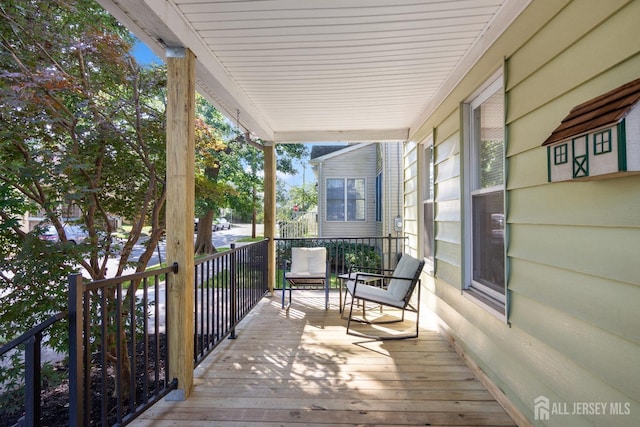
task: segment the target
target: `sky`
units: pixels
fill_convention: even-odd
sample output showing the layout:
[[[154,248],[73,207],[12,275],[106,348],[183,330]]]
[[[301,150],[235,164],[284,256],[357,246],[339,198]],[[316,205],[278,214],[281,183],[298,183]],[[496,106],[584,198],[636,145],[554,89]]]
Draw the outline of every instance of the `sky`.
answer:
[[[283,179],[289,186],[301,186],[303,183],[303,177],[306,184],[315,183],[316,181],[311,165],[308,164],[308,158],[303,161],[296,160],[294,163],[298,172],[298,174],[294,176],[287,176],[289,175],[281,176],[279,175],[278,177]],[[310,152],[311,146],[307,143],[307,147]]]
[[[296,161],[294,163],[298,172],[298,174],[294,176],[279,174],[278,179],[282,180],[290,186],[299,186],[304,183],[311,184],[317,182],[310,164],[308,164],[308,160],[302,161]],[[141,41],[136,39],[132,50],[132,54],[141,65],[149,65],[154,63],[159,64],[164,64],[163,60],[156,55]],[[336,144],[334,143],[309,143],[305,144],[310,152],[313,145],[319,145]]]
[[[156,55],[140,40],[136,39],[132,51],[133,55],[140,64],[145,65],[149,65],[153,63],[160,64],[165,63]]]

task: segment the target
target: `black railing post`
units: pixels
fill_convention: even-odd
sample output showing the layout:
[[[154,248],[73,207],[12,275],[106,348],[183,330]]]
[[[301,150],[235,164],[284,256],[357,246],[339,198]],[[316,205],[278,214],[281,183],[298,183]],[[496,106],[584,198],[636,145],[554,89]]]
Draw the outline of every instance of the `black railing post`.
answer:
[[[25,422],[25,426],[40,426],[41,412],[41,347],[42,333],[38,332],[27,340],[25,344]]]
[[[84,411],[85,407],[84,394],[83,331],[83,283],[81,274],[72,274],[68,276],[69,288],[68,300],[69,342],[69,423],[70,427],[80,427],[84,425]]]
[[[263,271],[262,272],[262,278],[263,276],[262,284],[262,288],[259,290],[263,293],[269,290],[269,285],[268,283],[269,279],[268,263],[269,251],[269,243],[271,242],[271,238],[267,239],[267,243],[263,243],[261,247],[262,249],[262,260],[263,258],[262,267]],[[276,272],[276,283],[277,281],[277,272],[278,260],[276,260],[276,266],[275,264]],[[274,242],[274,246],[275,248],[278,242]],[[276,255],[278,252],[276,249]]]
[[[236,335],[235,328],[237,320],[237,277],[238,273],[237,268],[237,255],[236,246],[233,242],[230,246],[232,252],[230,270],[231,270],[230,277],[230,319],[231,327],[229,339],[236,339]]]
[[[388,235],[388,257],[387,255],[388,261],[386,262],[388,262],[387,266],[383,266],[383,268],[387,268],[389,269],[393,268],[391,261],[392,259],[392,236],[390,232]]]

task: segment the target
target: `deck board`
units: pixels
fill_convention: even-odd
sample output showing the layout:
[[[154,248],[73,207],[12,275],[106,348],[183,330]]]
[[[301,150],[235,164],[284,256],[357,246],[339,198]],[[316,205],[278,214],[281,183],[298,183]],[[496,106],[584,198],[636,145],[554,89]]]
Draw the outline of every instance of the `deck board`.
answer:
[[[267,426],[392,426],[422,425],[439,426],[516,426],[513,421],[439,334],[428,330],[420,330],[420,339],[375,342],[345,334],[345,323],[337,311],[337,295],[332,295],[331,310],[325,311],[321,292],[299,291],[294,294],[293,304],[288,313],[280,308],[280,296],[266,297],[246,318],[237,329],[238,338],[224,342],[196,368],[193,392],[185,402],[163,401],[156,404],[133,422],[132,426]]]

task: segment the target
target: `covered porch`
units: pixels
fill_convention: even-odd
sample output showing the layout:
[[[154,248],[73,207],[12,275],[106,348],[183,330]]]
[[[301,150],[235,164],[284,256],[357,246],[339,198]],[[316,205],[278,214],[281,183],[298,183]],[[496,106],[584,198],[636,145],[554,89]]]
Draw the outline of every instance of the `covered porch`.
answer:
[[[161,402],[139,420],[150,425],[201,425],[290,424],[497,425],[513,423],[494,400],[472,400],[469,391],[486,393],[481,388],[456,390],[454,398],[441,384],[467,386],[479,383],[446,343],[460,349],[466,363],[519,425],[637,425],[640,398],[637,302],[639,298],[637,251],[640,228],[637,214],[638,176],[568,183],[548,183],[548,156],[541,144],[571,109],[638,78],[640,55],[637,42],[640,0],[585,1],[477,0],[418,1],[412,0],[328,0],[320,2],[283,0],[97,0],[167,62],[167,260],[180,266],[168,289],[167,306],[171,313],[168,372],[179,387],[173,395],[182,402]],[[434,256],[434,271],[424,274],[424,310],[432,310],[451,340],[424,329],[416,341],[361,346],[345,335],[336,310],[319,311],[321,304],[309,306],[299,295],[287,318],[276,302],[275,197],[277,144],[327,141],[403,143],[402,233],[409,240],[405,253],[418,257]],[[239,341],[229,341],[204,365],[193,371],[193,183],[193,122],[196,89],[239,126],[248,144],[261,140],[265,156],[265,237],[269,245],[266,274],[270,292],[243,326]],[[487,280],[474,276],[475,254],[496,240],[503,259]],[[553,408],[585,403],[610,405],[610,413],[563,414]],[[483,130],[503,129],[497,140],[504,152],[482,158]],[[474,211],[473,204],[495,188],[497,211]],[[479,173],[495,163],[500,179],[478,189]],[[475,237],[473,224],[483,224],[487,235]],[[493,214],[500,227],[491,228]]]
[[[101,5],[167,62],[167,260],[181,265],[168,294],[168,308],[179,315],[172,317],[170,326],[175,332],[169,339],[169,348],[177,355],[170,360],[169,373],[178,380],[180,397],[189,401],[193,385],[191,349],[193,298],[190,293],[193,259],[191,247],[194,194],[193,188],[194,146],[193,131],[195,92],[199,92],[240,128],[247,143],[260,146],[264,153],[264,237],[268,239],[267,276],[272,298],[276,285],[275,214],[276,144],[325,141],[406,143],[425,133],[425,120],[514,19],[526,8],[528,1],[484,1],[477,5],[465,0],[443,2],[381,1],[295,2],[285,0],[255,1],[98,0]],[[262,313],[264,326],[273,333],[281,331]],[[407,253],[418,256],[417,244],[413,242]],[[408,219],[417,220],[416,213],[406,212]]]
[[[338,312],[338,292],[332,291],[329,311],[324,309],[323,291],[295,291],[292,306],[288,311],[282,310],[279,293],[264,298],[237,327],[237,339],[225,341],[195,369],[193,389],[188,399],[183,401],[161,401],[142,414],[130,425],[137,426],[225,426],[250,425],[271,426],[294,425],[437,425],[512,426],[516,424],[454,350],[448,341],[425,321],[418,340],[372,342],[345,334],[345,323]]]
[[[533,8],[528,0],[511,0],[424,2],[387,0],[307,2],[284,0],[251,1],[183,0],[97,0],[167,63],[167,260],[180,266],[169,288],[167,307],[175,315],[170,319],[169,374],[179,384],[172,401],[161,402],[142,415],[137,425],[220,425],[273,424],[516,425],[492,396],[500,399],[520,425],[528,424],[497,387],[487,380],[488,392],[468,368],[475,366],[473,360],[463,360],[436,330],[423,330],[418,341],[364,344],[347,336],[336,307],[325,313],[319,300],[312,304],[298,295],[288,315],[280,308],[276,282],[276,144],[334,141],[404,144],[402,189],[397,190],[404,203],[399,226],[410,241],[405,253],[418,257],[425,256],[418,238],[422,214],[412,207],[422,189],[413,178],[426,173],[410,149],[434,132],[435,120],[454,119],[459,100],[452,104],[448,97],[475,67],[480,67],[478,85],[504,63],[504,54],[485,60],[485,54],[526,10],[533,24],[543,20],[550,11]],[[270,293],[243,324],[237,341],[229,341],[194,372],[192,348],[194,302],[190,284],[194,275],[192,247],[194,140],[193,125],[196,90],[238,126],[248,144],[258,144],[264,152],[264,234],[269,246],[266,273]],[[450,230],[457,231],[461,205],[450,195]],[[456,261],[459,236],[442,245],[452,250],[443,257]],[[438,136],[453,136],[457,130],[453,126],[440,128]],[[423,287],[437,295],[434,276]],[[441,270],[442,277],[461,277],[459,272]],[[517,37],[527,38],[534,25]],[[461,183],[449,187],[455,196]],[[451,165],[451,175],[463,168]],[[425,311],[440,308],[426,303]],[[475,367],[474,372],[483,377],[483,370]]]

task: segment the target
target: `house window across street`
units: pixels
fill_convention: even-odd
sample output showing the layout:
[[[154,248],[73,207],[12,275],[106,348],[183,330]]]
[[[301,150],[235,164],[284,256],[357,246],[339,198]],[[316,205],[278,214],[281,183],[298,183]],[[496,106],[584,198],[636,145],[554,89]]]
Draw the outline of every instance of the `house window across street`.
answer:
[[[365,221],[365,178],[341,178],[339,179],[327,179],[326,184],[327,192],[326,190],[327,221]]]

